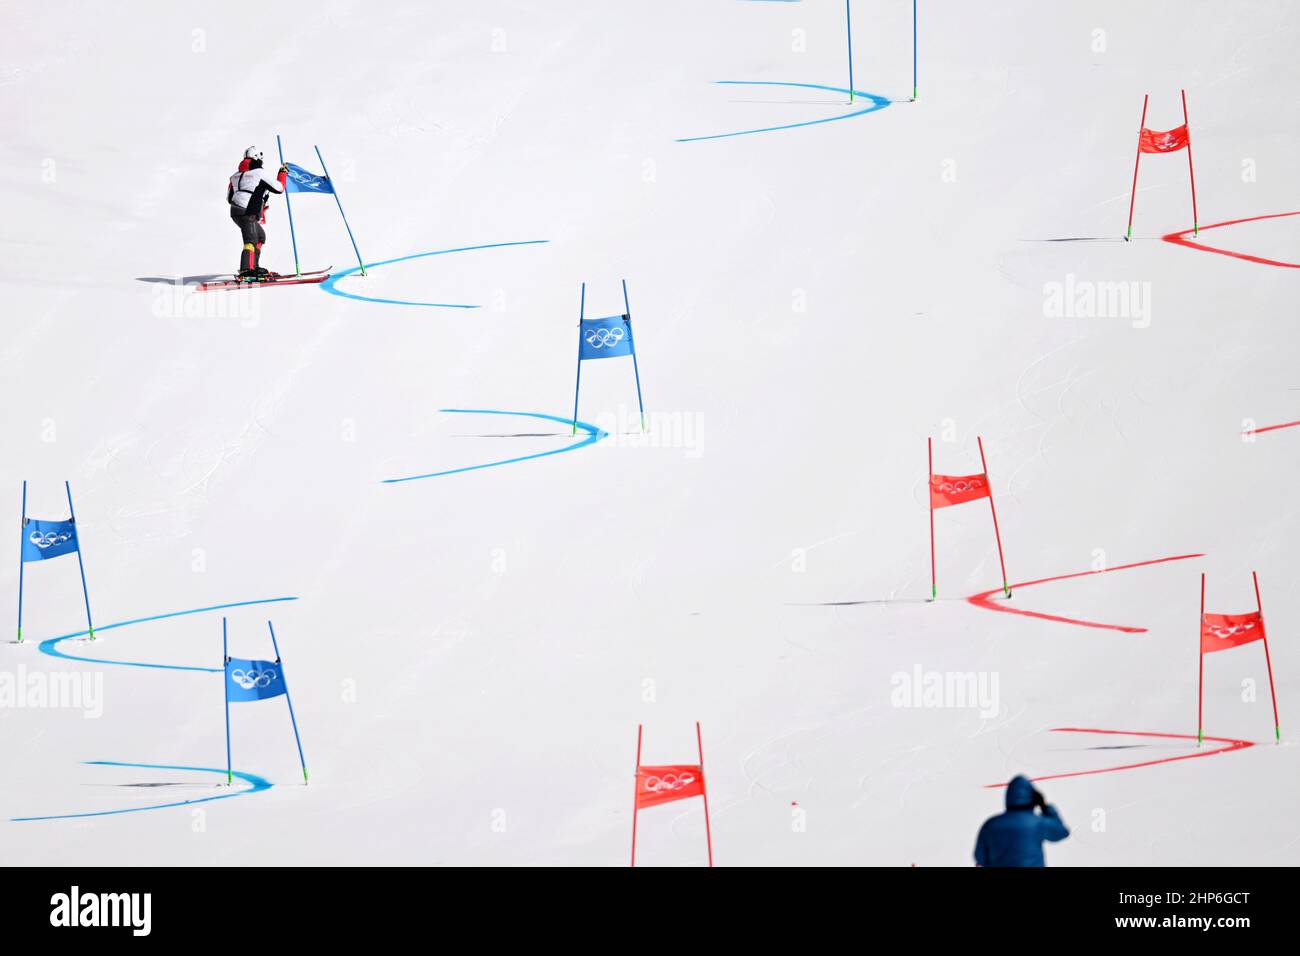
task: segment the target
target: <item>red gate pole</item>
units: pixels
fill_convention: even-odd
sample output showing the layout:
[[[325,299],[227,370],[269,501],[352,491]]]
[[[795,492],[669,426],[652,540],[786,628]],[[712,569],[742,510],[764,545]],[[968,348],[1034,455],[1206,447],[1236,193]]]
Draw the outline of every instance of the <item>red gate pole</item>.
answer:
[[[1267,638],[1267,629],[1265,625],[1263,640],[1266,662],[1269,678],[1275,724],[1275,742],[1280,744],[1280,726],[1278,714],[1275,689]],[[1257,575],[1253,570],[1252,572],[1257,600],[1257,609],[1260,616],[1261,625],[1263,625],[1262,605],[1260,597]]]
[[[698,748],[701,773],[701,794],[703,798],[704,812],[706,827],[706,836],[708,851],[708,867],[713,868],[713,861],[710,820],[709,816],[707,792],[707,775],[704,770],[704,763],[700,722],[696,722]]]
[[[1002,546],[992,491],[981,438],[977,437],[985,480],[989,487],[989,498],[1003,579],[1003,589],[1006,597],[1010,599],[1011,593],[1005,568]]]
[[[1197,740],[1199,749],[1203,738],[1203,654],[1202,643],[1204,628],[1205,587],[1205,573],[1201,574],[1201,595],[1200,618],[1198,625],[1197,645],[1198,649],[1198,731]]]
[[[1198,235],[1198,222],[1196,198],[1190,131],[1187,109],[1185,90],[1181,90],[1182,101],[1187,132],[1187,146],[1189,165],[1189,176],[1191,184],[1191,188],[1194,228],[1194,236]]]
[[[634,806],[632,826],[632,837],[631,866],[635,868],[635,861],[637,826],[637,817],[639,805],[639,772],[642,742],[642,725],[638,724],[638,732],[636,762],[636,771],[634,777]]]
[[[1134,211],[1136,187],[1140,162],[1141,148],[1141,132],[1145,127],[1145,118],[1149,98],[1149,94],[1144,94],[1144,101],[1140,126],[1137,155],[1136,155],[1127,232],[1126,241],[1131,240],[1131,230]]]
[[[932,577],[932,601],[937,600],[937,588],[935,566],[935,546],[934,523],[933,488],[932,438],[927,437],[928,466],[927,497],[929,507],[931,563]]]

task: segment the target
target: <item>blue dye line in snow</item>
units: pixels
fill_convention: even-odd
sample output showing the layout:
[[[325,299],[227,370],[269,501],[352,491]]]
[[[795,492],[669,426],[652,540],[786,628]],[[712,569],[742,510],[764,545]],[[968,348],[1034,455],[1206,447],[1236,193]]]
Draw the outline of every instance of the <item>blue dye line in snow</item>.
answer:
[[[61,642],[89,635],[87,630],[45,640],[40,643],[38,648],[40,652],[53,657],[87,663],[173,670],[221,673],[221,668],[173,665],[104,659],[74,655],[63,652],[56,646]],[[96,630],[100,632],[142,623],[233,608],[298,600],[298,597],[278,597],[237,602],[166,613],[98,626]]]
[[[13,818],[12,822],[27,822],[104,816],[180,807],[251,794],[267,790],[274,785],[258,775],[235,770],[233,775],[250,784],[249,788],[208,797],[144,806],[98,811]],[[42,641],[37,648],[40,652],[57,658],[87,663],[186,671],[221,673],[221,668],[173,665],[103,659],[67,654],[56,647],[60,642],[89,635],[87,630]],[[98,630],[102,632],[131,625],[220,610],[298,600],[293,596],[243,601],[159,614],[100,626]],[[87,761],[89,765],[173,770],[221,774],[227,772],[216,768],[119,762],[115,761]]]
[[[397,478],[384,479],[382,483],[398,483],[461,473],[495,467],[568,452],[591,445],[609,435],[598,427],[579,420],[576,425],[588,434],[585,438],[573,444],[560,448],[502,460],[430,473]],[[573,425],[573,419],[538,413],[476,409],[440,409],[443,413],[467,414],[502,415],[527,417]]]
[[[71,819],[114,815],[188,806],[219,800],[233,798],[269,790],[274,785],[265,779],[254,774],[235,770],[232,775],[251,785],[246,789],[188,800],[151,805],[107,810],[12,818],[12,822],[26,822]],[[183,771],[226,775],[226,770],[214,768],[107,761],[87,761],[88,765]]]
[[[464,309],[478,309],[480,305],[426,302],[390,299],[366,296],[344,291],[337,288],[337,282],[342,278],[358,273],[360,269],[359,265],[334,274],[316,286],[322,291],[345,298],[374,303],[437,308]],[[528,241],[506,242],[444,249],[414,254],[368,264],[366,269],[371,270],[387,265],[427,257],[470,251],[547,243],[550,240],[532,240]]]
[[[692,142],[756,134],[823,124],[861,116],[881,110],[892,103],[889,99],[867,92],[854,90],[853,95],[870,100],[872,105],[866,108],[835,116],[776,126],[709,135],[679,138],[675,142]],[[716,81],[720,85],[774,86],[814,89],[842,93],[849,96],[850,89],[817,84],[773,81]]]

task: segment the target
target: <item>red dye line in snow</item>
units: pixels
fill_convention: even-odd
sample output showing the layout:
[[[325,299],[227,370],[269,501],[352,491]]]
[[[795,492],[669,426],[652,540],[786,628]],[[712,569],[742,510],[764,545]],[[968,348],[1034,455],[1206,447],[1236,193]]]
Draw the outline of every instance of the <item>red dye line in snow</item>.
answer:
[[[1003,588],[999,587],[967,598],[969,603],[988,610],[1025,616],[1051,621],[1098,629],[1106,629],[1129,633],[1145,633],[1147,628],[1102,623],[1076,619],[1013,607],[1005,603],[995,603],[991,596],[1002,593]],[[1079,572],[1019,583],[1011,586],[1012,592],[1034,585],[1060,581],[1200,557],[1204,554],[1195,553],[1149,560],[1104,569]]]
[[[1165,241],[1186,247],[1228,256],[1256,263],[1286,268],[1300,268],[1300,263],[1286,262],[1210,246],[1187,238],[1195,230],[1188,229],[1171,233],[1162,237]],[[1257,216],[1227,221],[1199,227],[1200,232],[1222,227],[1291,216],[1300,215],[1300,211],[1289,212]]]
[[[1033,782],[1122,771],[1231,752],[1253,746],[1252,741],[1205,736],[1203,740],[1221,743],[1225,745],[1211,750],[1198,750],[1194,752],[1116,766],[1033,777]],[[1067,727],[1053,728],[1054,732],[1120,735],[1183,740],[1197,740],[1196,735],[1142,732]],[[1006,787],[1005,782],[985,785],[986,789]]]
[[[1245,431],[1243,434],[1248,435],[1257,434],[1270,431],[1292,427],[1300,425],[1300,421],[1294,421],[1285,423],[1261,427]]]

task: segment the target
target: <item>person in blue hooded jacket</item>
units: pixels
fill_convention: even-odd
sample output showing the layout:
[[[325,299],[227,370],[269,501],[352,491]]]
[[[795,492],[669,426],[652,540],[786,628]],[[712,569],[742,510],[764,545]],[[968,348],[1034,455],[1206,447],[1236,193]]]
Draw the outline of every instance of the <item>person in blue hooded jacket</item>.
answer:
[[[1006,811],[986,820],[978,834],[974,855],[976,865],[982,867],[1045,867],[1042,841],[1059,842],[1070,834],[1055,807],[1046,803],[1042,795],[1025,776],[1017,775],[1008,784],[1005,795]]]

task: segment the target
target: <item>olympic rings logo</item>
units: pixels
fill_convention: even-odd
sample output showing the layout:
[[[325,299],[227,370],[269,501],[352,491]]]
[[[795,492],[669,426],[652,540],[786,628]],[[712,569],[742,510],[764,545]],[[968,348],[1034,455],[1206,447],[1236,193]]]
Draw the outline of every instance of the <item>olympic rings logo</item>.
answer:
[[[321,188],[325,182],[321,178],[291,168],[288,175],[296,182],[302,185],[306,188],[315,190]]]
[[[1235,636],[1240,633],[1249,631],[1255,628],[1256,622],[1248,622],[1250,623],[1231,625],[1216,625],[1208,626],[1210,633],[1214,636],[1220,639],[1226,640]]]
[[[44,550],[67,542],[72,539],[73,535],[72,531],[47,532],[33,531],[29,537],[30,542],[38,548]]]
[[[654,793],[663,793],[683,790],[697,782],[696,776],[688,771],[679,774],[671,773],[660,776],[654,775],[645,777],[644,786],[646,791]]]
[[[273,670],[258,671],[254,670],[245,670],[241,668],[235,668],[230,671],[231,680],[244,690],[267,687],[277,679],[277,673]]]
[[[615,348],[625,335],[621,327],[590,329],[585,338],[588,345],[595,349],[599,349],[603,347]]]
[[[934,489],[944,494],[962,493],[984,489],[984,483],[982,479],[977,478],[954,481],[947,481],[936,477],[931,481]]]

